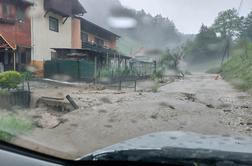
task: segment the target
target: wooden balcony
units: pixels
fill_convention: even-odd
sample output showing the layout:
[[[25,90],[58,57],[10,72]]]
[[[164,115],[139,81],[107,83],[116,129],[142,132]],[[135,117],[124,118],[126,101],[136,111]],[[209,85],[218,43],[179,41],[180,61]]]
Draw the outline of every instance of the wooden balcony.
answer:
[[[106,54],[111,55],[115,54],[115,55],[119,54],[116,50],[112,49],[97,45],[98,44],[93,44],[89,42],[83,42],[82,44],[82,48],[90,51],[96,52],[98,53],[108,55]]]

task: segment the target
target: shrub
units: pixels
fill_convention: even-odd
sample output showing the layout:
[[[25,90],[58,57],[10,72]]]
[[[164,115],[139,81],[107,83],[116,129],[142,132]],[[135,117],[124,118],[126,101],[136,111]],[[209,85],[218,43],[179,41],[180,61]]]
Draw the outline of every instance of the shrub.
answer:
[[[0,87],[4,89],[13,89],[17,88],[17,86],[21,83],[22,79],[22,75],[18,72],[14,71],[9,71],[1,73],[0,74]]]
[[[159,83],[155,83],[151,88],[151,89],[153,93],[157,93],[160,87]]]
[[[164,70],[159,70],[155,72],[151,77],[152,80],[157,80],[155,79],[162,80],[163,80],[164,76]]]

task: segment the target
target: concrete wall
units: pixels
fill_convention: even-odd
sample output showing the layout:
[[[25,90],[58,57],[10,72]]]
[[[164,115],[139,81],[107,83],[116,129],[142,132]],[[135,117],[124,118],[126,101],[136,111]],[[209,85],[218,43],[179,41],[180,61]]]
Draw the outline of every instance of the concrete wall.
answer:
[[[68,18],[68,19],[63,25],[64,18],[59,15],[49,12],[44,18],[44,16],[46,12],[43,5],[44,4],[44,0],[36,0],[34,1],[35,5],[32,8],[31,12],[32,18],[32,61],[35,61],[36,63],[37,64],[46,60],[50,60],[51,58],[51,52],[52,52],[51,48],[71,48],[72,46],[72,18]],[[59,21],[59,32],[56,32],[49,30],[49,16],[51,16],[58,19]]]

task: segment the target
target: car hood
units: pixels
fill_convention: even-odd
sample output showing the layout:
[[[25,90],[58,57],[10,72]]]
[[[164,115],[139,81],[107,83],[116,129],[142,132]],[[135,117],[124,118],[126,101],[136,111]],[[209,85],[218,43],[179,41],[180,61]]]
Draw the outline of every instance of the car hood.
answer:
[[[227,135],[217,136],[219,135],[204,135],[195,133],[187,132],[173,131],[175,132],[163,132],[153,133],[132,139],[126,141],[98,150],[86,156],[90,156],[90,155],[94,156],[106,153],[131,150],[159,150],[173,148],[189,149],[193,149],[197,150],[200,149],[214,151],[228,152],[252,154],[252,138],[248,137],[231,137]]]

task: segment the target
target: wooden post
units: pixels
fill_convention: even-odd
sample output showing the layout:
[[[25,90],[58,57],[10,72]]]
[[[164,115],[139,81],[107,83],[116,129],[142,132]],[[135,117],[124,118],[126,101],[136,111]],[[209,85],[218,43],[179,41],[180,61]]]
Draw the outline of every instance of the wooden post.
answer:
[[[14,65],[13,68],[15,72],[16,70],[16,51],[15,49],[13,54],[14,58],[13,56],[14,60],[13,59],[14,63],[13,61]]]
[[[135,80],[134,84],[135,82],[134,86],[134,90],[136,93],[137,87],[136,89],[137,83],[137,79],[135,79]]]
[[[67,95],[66,98],[70,103],[73,107],[75,109],[79,109],[79,107],[69,95]]]
[[[78,80],[79,82],[81,78],[80,73],[80,60],[78,59],[77,63],[78,67],[77,65],[78,69],[78,75],[77,78],[78,76]]]
[[[157,71],[157,63],[158,62],[154,61],[154,73],[158,72]]]
[[[124,67],[126,71],[127,65],[127,60],[125,58],[125,66]]]
[[[118,69],[120,69],[120,55],[118,53]]]
[[[97,56],[95,56],[94,63],[94,84],[96,84],[97,70]]]
[[[119,87],[119,91],[121,91],[122,87],[122,81],[120,76]]]
[[[107,63],[106,61],[107,65],[107,68],[109,68],[109,56],[107,52]]]

